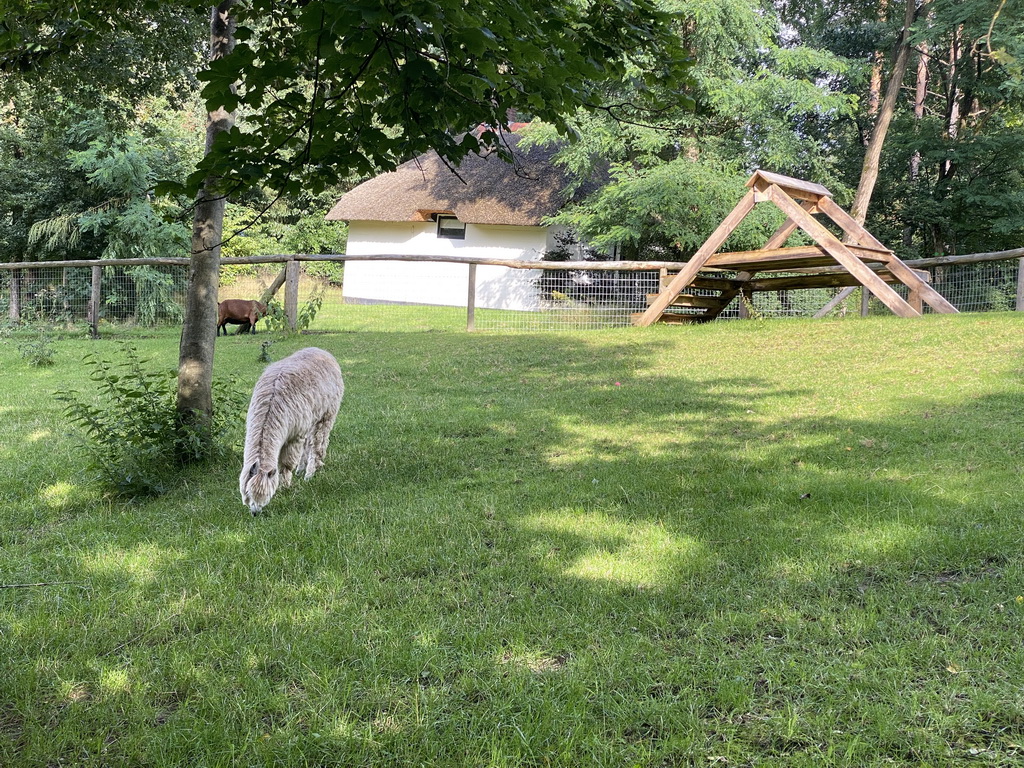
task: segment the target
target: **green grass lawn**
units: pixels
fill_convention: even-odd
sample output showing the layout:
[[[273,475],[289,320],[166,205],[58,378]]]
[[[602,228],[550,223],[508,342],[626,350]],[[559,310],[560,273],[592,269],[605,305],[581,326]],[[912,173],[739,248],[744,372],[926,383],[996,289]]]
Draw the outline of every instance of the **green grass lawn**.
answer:
[[[1021,476],[1024,465],[1024,315],[1008,314],[753,322],[545,335],[382,331],[359,319],[359,330],[276,340],[269,353],[276,359],[307,344],[330,349],[346,374],[346,395],[322,472],[280,494],[254,519],[238,498],[239,458],[185,475],[177,489],[155,500],[119,503],[88,483],[53,390],[88,387],[85,352],[118,353],[115,339],[58,341],[52,368],[29,367],[11,341],[0,342],[0,659],[0,766],[746,766],[1019,765],[1024,758],[1024,587]],[[219,338],[216,367],[250,391],[261,369],[260,336]],[[139,353],[169,368],[178,359],[176,329],[136,337]]]

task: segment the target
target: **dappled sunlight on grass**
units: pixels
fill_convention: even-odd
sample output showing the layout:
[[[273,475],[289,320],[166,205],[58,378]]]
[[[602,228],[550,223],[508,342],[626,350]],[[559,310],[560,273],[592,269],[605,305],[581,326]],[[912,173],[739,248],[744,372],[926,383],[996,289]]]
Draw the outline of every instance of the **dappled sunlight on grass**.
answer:
[[[92,575],[123,578],[128,578],[143,585],[159,578],[160,572],[184,557],[185,553],[179,550],[160,546],[153,543],[141,543],[129,548],[105,547],[91,553],[84,553],[80,561],[81,568],[88,574]]]
[[[608,513],[561,509],[549,513],[528,517],[522,521],[523,527],[538,534],[572,536],[579,540],[580,553],[571,555],[563,574],[578,579],[611,582],[634,586],[653,587],[667,587],[678,580],[679,575],[707,565],[710,558],[707,548],[694,538],[672,535],[660,522],[624,520]]]
[[[50,507],[56,509],[62,509],[71,503],[76,495],[79,491],[79,487],[75,484],[63,481],[40,488],[39,497]]]
[[[29,443],[36,443],[50,438],[52,434],[51,430],[47,429],[39,429],[27,434],[25,440]]]
[[[117,695],[129,693],[131,688],[130,681],[127,671],[121,668],[108,667],[100,670],[99,681],[99,688],[102,693],[108,695]]]

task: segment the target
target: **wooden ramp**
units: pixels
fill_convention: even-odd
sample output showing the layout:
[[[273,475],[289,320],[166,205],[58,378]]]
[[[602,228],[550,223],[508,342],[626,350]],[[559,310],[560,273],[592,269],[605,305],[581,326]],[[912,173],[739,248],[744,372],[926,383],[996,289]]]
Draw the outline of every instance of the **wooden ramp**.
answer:
[[[765,171],[756,171],[747,183],[747,194],[678,273],[664,280],[659,293],[648,296],[649,309],[634,316],[634,325],[646,326],[656,322],[705,322],[718,316],[738,295],[750,296],[757,291],[863,286],[900,317],[913,317],[922,314],[924,302],[940,313],[956,313],[957,309],[928,284],[926,276],[905,264],[832,200],[829,192],[824,186]],[[758,251],[717,253],[725,240],[758,203],[771,202],[786,214],[787,220]],[[809,246],[781,247],[795,230],[802,229],[815,243]],[[817,213],[828,217],[845,233],[844,243],[814,217]],[[909,301],[903,299],[889,283],[903,284],[909,288]],[[691,293],[700,288],[706,296]],[[723,272],[736,274],[726,278]],[[772,277],[769,273],[786,273]]]

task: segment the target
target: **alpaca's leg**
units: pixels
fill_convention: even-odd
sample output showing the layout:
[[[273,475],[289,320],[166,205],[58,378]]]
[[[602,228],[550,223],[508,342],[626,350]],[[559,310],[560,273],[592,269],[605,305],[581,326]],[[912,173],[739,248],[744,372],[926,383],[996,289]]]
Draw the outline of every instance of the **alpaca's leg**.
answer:
[[[315,426],[310,436],[306,458],[305,477],[307,480],[323,465],[331,431],[337,414],[332,412],[319,421]]]
[[[296,469],[300,464],[304,450],[305,440],[300,438],[300,439],[293,440],[283,446],[279,459],[279,465],[281,473],[281,479],[280,483],[282,487],[289,487],[291,483],[292,477]]]

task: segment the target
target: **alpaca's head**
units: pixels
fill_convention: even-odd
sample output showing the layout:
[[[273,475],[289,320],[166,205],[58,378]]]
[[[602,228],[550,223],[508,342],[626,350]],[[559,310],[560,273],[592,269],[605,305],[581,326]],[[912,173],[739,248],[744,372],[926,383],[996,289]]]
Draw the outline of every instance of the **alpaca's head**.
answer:
[[[279,483],[279,474],[276,466],[265,470],[261,468],[259,461],[253,461],[243,467],[240,477],[240,488],[242,500],[250,509],[255,516],[271,499],[277,490]]]

